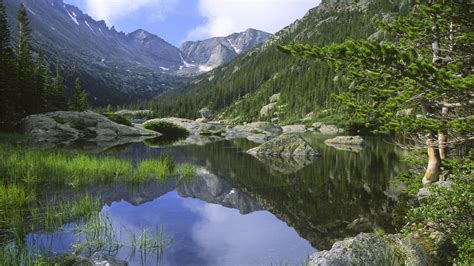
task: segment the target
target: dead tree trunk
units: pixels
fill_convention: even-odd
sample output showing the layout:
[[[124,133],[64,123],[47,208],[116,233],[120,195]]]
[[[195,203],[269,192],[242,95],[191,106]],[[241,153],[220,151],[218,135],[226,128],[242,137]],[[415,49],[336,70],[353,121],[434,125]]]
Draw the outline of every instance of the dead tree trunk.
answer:
[[[447,132],[444,130],[440,130],[438,134],[438,136],[439,152],[441,160],[443,160],[446,158],[446,154],[447,136]],[[442,116],[446,116],[448,112],[448,108],[444,107],[443,107],[441,112]]]

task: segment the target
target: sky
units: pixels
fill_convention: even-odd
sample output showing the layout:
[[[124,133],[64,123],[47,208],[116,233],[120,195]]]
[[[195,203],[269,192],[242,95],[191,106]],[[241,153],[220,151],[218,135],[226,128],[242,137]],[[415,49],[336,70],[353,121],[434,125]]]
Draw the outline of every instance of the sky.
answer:
[[[105,20],[109,27],[114,26],[118,31],[131,32],[137,29],[143,29],[158,35],[176,46],[180,46],[182,42],[189,40],[200,40],[218,36],[226,36],[235,32],[241,32],[249,28],[253,28],[272,33],[276,32],[303,16],[309,9],[318,5],[321,0],[65,0],[63,2],[77,6],[96,20]]]

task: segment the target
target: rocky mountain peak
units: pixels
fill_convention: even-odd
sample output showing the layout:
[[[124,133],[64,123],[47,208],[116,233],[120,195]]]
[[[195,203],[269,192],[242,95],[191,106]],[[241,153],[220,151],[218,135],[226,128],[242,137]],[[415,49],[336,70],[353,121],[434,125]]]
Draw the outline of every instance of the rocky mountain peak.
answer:
[[[128,36],[132,39],[138,40],[140,41],[144,41],[147,39],[152,38],[156,38],[157,36],[147,31],[142,29],[139,29],[135,31],[128,34]]]
[[[201,72],[210,70],[216,67],[220,66],[229,62],[237,56],[253,48],[259,44],[265,41],[273,35],[262,31],[250,28],[243,32],[230,34],[230,35],[222,37],[216,37],[200,41],[189,41],[182,44],[181,50],[187,61],[195,65]]]

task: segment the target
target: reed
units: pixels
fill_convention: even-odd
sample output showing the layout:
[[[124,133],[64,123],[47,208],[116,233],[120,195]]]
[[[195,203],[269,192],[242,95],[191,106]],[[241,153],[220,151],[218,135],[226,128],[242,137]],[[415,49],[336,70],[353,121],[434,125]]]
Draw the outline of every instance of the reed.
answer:
[[[197,175],[197,173],[196,169],[193,165],[189,164],[184,164],[182,165],[181,165],[178,172],[179,172],[179,176],[184,180],[186,181],[189,180]]]
[[[176,174],[176,164],[170,156],[165,155],[158,158],[148,159],[141,162],[135,167],[130,161],[116,158],[108,156],[100,157],[82,154],[73,154],[56,151],[52,151],[32,150],[22,146],[6,144],[0,144],[0,156],[3,160],[0,164],[0,175],[3,175],[9,183],[22,183],[29,187],[37,187],[47,185],[55,185],[77,187],[102,183],[110,183],[119,181],[123,181],[135,183],[146,182],[154,180],[165,180],[169,177]]]

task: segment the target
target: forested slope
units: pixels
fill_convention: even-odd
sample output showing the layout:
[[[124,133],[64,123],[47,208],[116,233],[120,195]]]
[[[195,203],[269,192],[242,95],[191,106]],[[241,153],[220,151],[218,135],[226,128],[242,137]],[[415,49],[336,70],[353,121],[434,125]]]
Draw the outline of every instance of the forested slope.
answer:
[[[304,17],[279,32],[265,43],[241,56],[225,66],[216,69],[197,78],[183,87],[161,97],[152,103],[159,115],[195,118],[199,109],[206,106],[221,112],[220,118],[233,119],[237,122],[260,120],[259,112],[262,107],[268,103],[270,96],[276,93],[281,93],[279,114],[280,121],[290,121],[298,119],[310,112],[334,107],[331,98],[331,94],[343,90],[344,86],[335,79],[335,73],[324,63],[315,61],[297,60],[279,51],[277,46],[295,42],[322,45],[351,39],[381,38],[377,33],[377,21],[385,19],[407,11],[408,6],[400,0],[391,0],[381,1],[369,0],[356,2],[351,0],[336,1],[332,0],[323,0],[319,6],[309,11]]]

